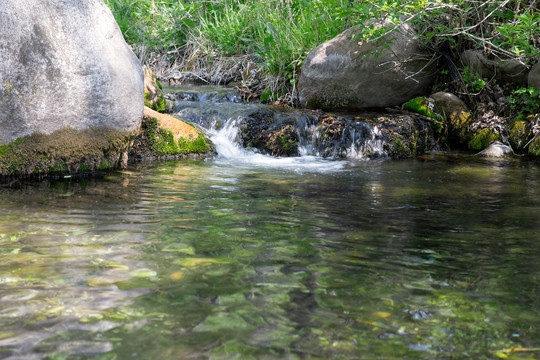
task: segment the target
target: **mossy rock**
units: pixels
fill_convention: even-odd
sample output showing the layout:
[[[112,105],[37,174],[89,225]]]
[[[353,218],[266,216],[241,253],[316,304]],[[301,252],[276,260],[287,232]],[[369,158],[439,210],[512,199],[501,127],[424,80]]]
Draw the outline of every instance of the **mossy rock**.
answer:
[[[444,121],[444,128],[446,140],[451,144],[459,147],[466,146],[471,139],[471,135],[469,131],[469,127],[472,121],[472,117],[468,108],[464,102],[454,94],[447,92],[437,92],[429,96],[430,104],[434,104],[432,111],[440,116]]]
[[[487,128],[479,130],[475,133],[471,139],[468,144],[469,149],[474,150],[483,150],[496,141],[500,141],[501,139],[500,134],[491,130]]]
[[[178,145],[174,140],[173,133],[169,130],[164,129],[159,126],[159,121],[155,118],[147,118],[142,125],[143,130],[148,137],[150,149],[154,155],[159,156],[166,155],[175,154],[179,153],[179,149]]]
[[[281,129],[271,132],[267,133],[267,141],[266,146],[270,152],[274,156],[294,156],[298,155],[299,140],[296,129],[290,124],[285,126]]]
[[[74,173],[108,169],[123,166],[127,161],[127,154],[135,134],[109,128],[88,129],[80,131],[70,128],[63,128],[48,135],[37,133],[19,138],[8,144],[0,146],[0,176],[21,176]]]
[[[436,114],[431,110],[431,106],[428,100],[424,97],[416,97],[403,104],[402,108],[405,110],[411,111],[428,117],[434,120],[439,121],[443,118],[440,115]]]
[[[179,153],[184,154],[192,154],[194,153],[199,154],[208,153],[211,149],[211,145],[207,141],[203,135],[199,133],[199,137],[193,140],[184,138],[179,138],[178,145]]]
[[[445,117],[432,111],[433,105],[429,100],[424,97],[416,97],[403,104],[402,107],[405,110],[411,111],[427,117],[433,120],[432,127],[434,134],[441,140],[446,141],[446,132]]]
[[[167,105],[166,100],[163,94],[161,93],[158,99],[152,102],[149,96],[145,91],[144,96],[144,105],[148,107],[155,111],[160,112],[165,112],[167,108]]]
[[[472,116],[467,112],[463,112],[450,117],[449,117],[447,121],[448,125],[448,137],[449,143],[460,145],[464,145],[471,141],[471,135],[469,130],[469,126],[472,120]]]
[[[416,144],[414,140],[409,142],[402,138],[399,134],[395,134],[391,141],[385,148],[389,155],[393,159],[408,159],[413,157],[416,153]]]
[[[536,136],[536,138],[530,143],[529,148],[529,154],[536,157],[540,157],[540,136]]]
[[[162,89],[162,87],[155,74],[150,68],[144,68],[144,86],[145,84],[144,93],[144,105],[156,111],[160,112],[164,112],[167,107],[165,98]]]
[[[509,136],[510,143],[515,150],[523,150],[525,146],[531,137],[531,133],[527,121],[521,120],[515,120],[512,125]]]
[[[276,112],[268,107],[245,111],[241,116],[240,137],[241,143],[244,147],[251,148],[255,148],[262,153],[277,156],[298,156],[298,150],[299,140],[296,126],[293,120],[282,120],[276,117]]]
[[[178,157],[183,157],[196,154],[208,154],[213,152],[212,144],[208,141],[202,133],[197,130],[198,137],[194,138],[180,138],[176,142],[172,132],[160,126],[158,119],[154,117],[144,116],[140,131],[135,140],[129,155],[131,159],[159,158]]]

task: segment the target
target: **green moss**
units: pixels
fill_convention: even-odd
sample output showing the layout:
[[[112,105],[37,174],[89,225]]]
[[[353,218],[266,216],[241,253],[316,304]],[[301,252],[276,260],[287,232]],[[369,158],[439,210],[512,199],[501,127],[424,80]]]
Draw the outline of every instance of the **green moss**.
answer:
[[[55,165],[51,167],[48,169],[48,173],[64,173],[69,172],[69,168],[67,164],[63,162],[60,162]]]
[[[150,100],[149,97],[148,93],[145,92],[144,95],[144,103],[146,107],[152,108],[152,105]]]
[[[152,105],[151,101],[149,97],[148,93],[144,93],[144,105],[156,111],[161,113],[166,110],[166,101],[163,94],[162,93],[160,97],[156,103]]]
[[[537,136],[531,143],[529,146],[529,154],[538,157],[540,157],[540,136]]]
[[[160,112],[164,112],[166,109],[166,101],[163,95],[163,93],[160,98],[156,104],[154,108],[155,111]]]
[[[392,139],[392,141],[389,155],[394,159],[406,159],[412,157],[416,150],[414,144],[409,144],[409,146],[405,145],[400,137],[398,135]]]
[[[211,147],[206,140],[203,134],[193,124],[187,123],[189,125],[194,128],[197,132],[198,136],[197,138],[193,140],[184,138],[179,138],[178,145],[181,153],[185,154],[186,153],[206,153],[212,151]]]
[[[494,132],[487,128],[479,130],[475,133],[471,139],[468,144],[469,148],[473,150],[482,150],[486,148],[491,144],[496,141],[500,140],[500,136],[498,133]]]
[[[13,151],[22,140],[22,138],[19,138],[9,144],[0,146],[0,157],[3,156],[5,156]]]
[[[523,120],[516,120],[512,125],[509,136],[509,140],[514,149],[518,150],[522,150],[529,140],[531,135],[528,126],[527,122]]]
[[[211,147],[206,141],[204,136],[199,131],[197,139],[193,139],[180,138],[178,142],[175,141],[173,133],[166,129],[160,127],[158,119],[151,117],[144,117],[142,125],[142,130],[137,138],[130,154],[130,156],[137,158],[152,157],[158,157],[172,155],[183,155],[195,153],[206,153],[210,151]]]
[[[107,170],[112,168],[114,166],[106,159],[102,161],[98,167],[98,170]]]
[[[152,153],[156,156],[160,156],[174,154],[179,154],[179,149],[174,139],[174,137],[171,131],[164,129],[160,127],[158,119],[152,117],[146,120],[143,125],[146,129],[146,133]]]
[[[194,140],[183,138],[179,139],[178,146],[179,152],[183,154],[192,153],[205,153],[210,151],[210,147],[207,143],[204,137],[200,133],[199,136]]]
[[[432,128],[434,132],[443,142],[447,140],[445,135],[446,131],[445,126],[445,119],[439,115],[435,113],[430,109],[427,99],[423,97],[416,97],[403,104],[402,108],[405,110],[411,111],[430,118],[434,120],[432,124]]]
[[[438,121],[440,120],[440,116],[439,116],[430,110],[427,100],[423,97],[417,97],[410,100],[404,104],[403,104],[402,108],[405,110],[411,111],[428,117]]]
[[[133,134],[109,128],[102,128],[79,131],[69,128],[63,128],[49,135],[37,133],[19,138],[9,144],[0,146],[0,176],[10,176],[14,175],[23,176],[38,174],[61,173],[97,170],[102,161],[107,161],[111,167],[115,167],[122,162],[123,154],[127,152],[133,138]]]
[[[472,135],[469,130],[469,126],[472,120],[470,113],[466,112],[462,112],[460,113],[451,115],[448,119],[448,139],[450,143],[460,147],[463,146],[467,146],[472,139]]]
[[[294,154],[298,151],[298,143],[296,140],[286,136],[284,134],[280,134],[278,137],[278,141],[280,142],[283,152],[285,155],[290,156]]]

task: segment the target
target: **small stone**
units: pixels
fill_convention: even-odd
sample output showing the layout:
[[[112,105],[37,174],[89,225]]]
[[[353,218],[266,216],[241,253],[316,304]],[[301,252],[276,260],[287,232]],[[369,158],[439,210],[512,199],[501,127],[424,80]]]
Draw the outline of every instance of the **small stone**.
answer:
[[[485,149],[476,155],[478,155],[478,156],[494,158],[503,158],[513,156],[513,152],[512,148],[497,141],[489,146]]]

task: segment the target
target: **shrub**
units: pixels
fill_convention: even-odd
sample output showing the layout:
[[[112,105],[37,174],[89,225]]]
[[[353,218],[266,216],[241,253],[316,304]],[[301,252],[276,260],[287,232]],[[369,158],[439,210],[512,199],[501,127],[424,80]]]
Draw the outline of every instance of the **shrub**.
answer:
[[[512,109],[522,114],[533,114],[540,113],[540,91],[533,88],[518,88],[512,92],[509,98]]]

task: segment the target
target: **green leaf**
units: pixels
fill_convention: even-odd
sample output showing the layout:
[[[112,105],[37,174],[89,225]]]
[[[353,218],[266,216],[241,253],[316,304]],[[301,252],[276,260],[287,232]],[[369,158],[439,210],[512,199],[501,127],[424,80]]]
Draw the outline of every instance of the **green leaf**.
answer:
[[[271,95],[271,89],[266,89],[261,95],[260,97],[261,101],[265,102],[265,101],[269,100],[269,99]]]

